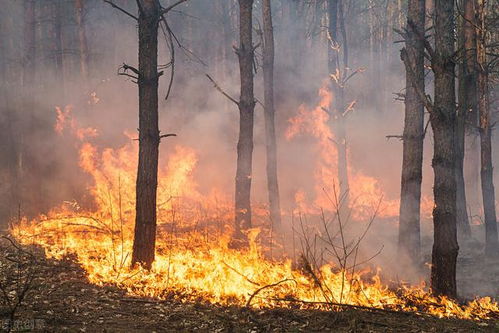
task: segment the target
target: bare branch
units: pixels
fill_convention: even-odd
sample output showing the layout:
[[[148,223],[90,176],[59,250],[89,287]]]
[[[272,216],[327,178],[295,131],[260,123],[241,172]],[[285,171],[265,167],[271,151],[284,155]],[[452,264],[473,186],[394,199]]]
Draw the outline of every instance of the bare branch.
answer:
[[[160,139],[170,137],[176,137],[177,135],[173,133],[167,133],[169,134],[160,135],[159,139],[160,137]]]
[[[126,65],[128,64],[123,63],[123,64],[120,68],[121,70],[122,68],[124,72],[125,72],[129,70],[130,70],[138,76],[140,76],[140,72],[137,69],[132,66]]]
[[[130,17],[138,21],[138,18],[134,15],[122,8],[116,5],[116,4],[109,0],[103,0],[104,2],[109,4],[110,5],[114,8],[117,9]]]
[[[347,77],[343,80],[343,85],[345,84],[353,77],[357,74],[362,73],[366,70],[365,69],[364,67],[360,67],[358,68],[354,71]]]
[[[125,76],[130,78],[133,79],[132,82],[137,84],[138,82],[138,77],[125,73],[118,73],[119,76]]]
[[[188,0],[180,0],[175,3],[165,8],[161,11],[162,15],[167,13],[174,8],[179,5],[187,1]]]
[[[214,80],[209,74],[205,74],[207,78],[211,81],[216,89],[223,95],[238,106],[239,106],[239,102],[232,97],[221,88]]]

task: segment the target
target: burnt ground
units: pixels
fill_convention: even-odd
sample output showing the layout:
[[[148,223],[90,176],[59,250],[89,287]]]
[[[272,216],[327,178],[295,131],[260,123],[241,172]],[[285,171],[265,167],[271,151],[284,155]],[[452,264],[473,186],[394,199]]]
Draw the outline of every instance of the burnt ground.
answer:
[[[14,331],[34,331],[53,332],[67,331],[72,332],[188,332],[194,331],[209,332],[407,332],[499,332],[499,320],[481,322],[450,319],[439,319],[428,315],[348,309],[338,312],[290,309],[281,309],[259,310],[233,306],[229,307],[198,303],[183,303],[177,300],[161,301],[152,299],[134,298],[126,295],[124,291],[112,286],[96,286],[89,283],[82,268],[70,257],[60,260],[54,260],[45,258],[41,249],[20,247],[2,238],[0,245],[0,330],[8,328],[8,319],[17,303],[21,302],[14,312]]]

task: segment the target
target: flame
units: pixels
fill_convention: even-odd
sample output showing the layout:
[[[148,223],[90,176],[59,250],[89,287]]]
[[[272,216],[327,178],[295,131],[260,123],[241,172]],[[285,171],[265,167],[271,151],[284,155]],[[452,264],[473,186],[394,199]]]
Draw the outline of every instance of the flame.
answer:
[[[150,271],[130,268],[135,208],[135,175],[137,163],[137,143],[132,141],[118,149],[100,149],[80,137],[80,167],[93,177],[93,184],[89,189],[95,203],[95,208],[84,211],[76,204],[64,205],[32,221],[24,220],[12,227],[11,232],[21,243],[41,245],[48,257],[61,258],[73,253],[86,272],[90,281],[98,285],[112,284],[124,289],[131,295],[153,297],[164,299],[175,297],[182,300],[203,301],[220,304],[249,305],[260,308],[291,305],[306,308],[335,309],[335,303],[405,311],[422,311],[442,317],[456,317],[470,319],[486,319],[499,315],[499,305],[489,298],[477,299],[464,306],[445,298],[435,297],[424,291],[424,285],[392,289],[381,282],[380,271],[365,270],[352,272],[343,271],[331,265],[324,265],[312,273],[306,269],[298,270],[294,268],[290,259],[273,260],[268,257],[260,239],[262,229],[249,230],[250,248],[236,251],[228,246],[231,233],[232,203],[218,188],[207,194],[201,193],[194,178],[198,155],[193,148],[177,145],[167,157],[168,163],[159,167],[158,204],[158,227],[156,259]],[[322,154],[316,175],[319,186],[326,186],[326,179],[334,179],[335,150],[329,139],[333,136],[327,124],[328,116],[320,107],[330,105],[332,96],[322,89],[319,107],[311,110],[301,107],[286,134],[291,138],[306,131],[318,139],[318,151]],[[352,191],[355,195],[378,196],[382,191],[376,180],[350,169]],[[307,197],[303,191],[297,191],[296,200],[300,209],[308,208]],[[68,124],[69,113],[58,110],[58,124]],[[354,207],[363,215],[362,207],[368,203],[358,200]],[[320,204],[324,198],[317,196],[315,203]]]
[[[320,100],[316,106],[310,109],[303,105],[299,107],[297,115],[289,119],[289,125],[285,133],[285,137],[289,141],[300,136],[307,136],[315,139],[315,148],[317,159],[315,167],[315,198],[313,202],[305,203],[303,189],[299,190],[296,203],[297,210],[303,213],[317,214],[320,207],[331,207],[331,194],[338,190],[334,187],[340,183],[338,179],[338,154],[335,136],[331,128],[330,111],[334,97],[328,88],[328,84],[326,82],[319,91]],[[380,206],[376,217],[389,218],[398,218],[400,204],[398,199],[389,199],[380,183],[376,178],[369,176],[352,164],[348,157],[349,195],[353,199],[351,205],[353,219],[365,220],[372,216],[374,207]],[[424,217],[430,217],[433,209],[433,201],[427,197],[423,196],[421,206]],[[344,114],[351,111],[356,102],[349,103]]]
[[[70,105],[66,105],[63,110],[59,107],[56,107],[56,123],[54,127],[55,132],[59,135],[63,135],[64,130],[68,128],[73,135],[81,141],[83,141],[88,138],[95,137],[99,134],[95,128],[81,128],[73,117],[72,114],[73,107]]]
[[[329,111],[333,101],[333,96],[325,84],[319,91],[320,100],[315,108],[309,109],[304,105],[300,106],[297,115],[289,120],[290,124],[285,134],[286,139],[290,140],[301,135],[308,135],[316,140],[317,163],[315,169],[315,201],[301,212],[315,213],[319,207],[331,207],[330,194],[335,192],[334,184],[339,184],[338,175],[338,154],[335,136],[331,129]],[[380,184],[375,178],[366,175],[354,168],[348,162],[349,188],[349,193],[353,200],[352,207],[354,218],[365,219],[372,213],[372,208],[379,200],[385,196]],[[380,217],[392,217],[398,215],[398,203],[395,199],[390,201],[384,200],[382,208],[379,213]],[[303,199],[298,205],[301,209],[305,208]],[[353,107],[352,101],[347,110]]]

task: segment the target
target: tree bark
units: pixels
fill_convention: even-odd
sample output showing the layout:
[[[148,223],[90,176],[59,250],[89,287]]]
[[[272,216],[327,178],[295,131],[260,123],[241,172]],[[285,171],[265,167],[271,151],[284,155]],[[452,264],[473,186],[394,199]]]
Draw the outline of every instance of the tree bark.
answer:
[[[255,101],[254,96],[253,65],[254,51],[252,33],[252,22],[253,0],[239,0],[240,18],[240,44],[237,53],[239,61],[240,75],[240,100],[238,104],[240,113],[240,121],[239,138],[237,146],[237,166],[235,186],[235,222],[234,239],[245,241],[245,236],[242,231],[251,227],[251,206],[250,201],[252,174],[253,130]]]
[[[274,88],[274,38],[272,17],[271,0],[263,0],[262,6],[263,26],[263,36],[264,40],[263,49],[263,64],[264,86],[264,105],[267,163],[266,167],[267,175],[267,183],[269,199],[270,215],[273,227],[279,229],[281,226],[281,219],[280,202],[278,182],[277,165],[277,150],[275,128]]]
[[[446,0],[435,0],[435,54],[432,60],[432,67],[435,77],[435,100],[434,107],[430,115],[430,119],[434,135],[434,154],[432,163],[434,171],[434,197],[435,205],[433,211],[434,233],[434,242],[432,251],[431,284],[432,292],[437,295],[445,295],[453,298],[457,297],[456,282],[456,263],[458,252],[456,217],[456,179],[455,175],[456,159],[455,149],[456,139],[456,109],[454,72],[455,68],[454,59],[454,2]]]
[[[83,79],[86,80],[88,79],[88,46],[86,34],[85,9],[85,0],[75,0],[76,18],[77,25],[78,29],[79,51],[80,55],[80,73]]]
[[[135,234],[133,246],[132,265],[140,264],[147,269],[150,269],[155,257],[156,223],[156,207],[159,147],[160,140],[158,122],[158,82],[159,76],[157,70],[158,44],[158,30],[160,15],[160,7],[157,0],[141,0],[142,7],[139,11],[138,23],[139,39],[139,78],[138,82],[139,88],[139,158],[136,185],[136,209]]]
[[[465,146],[466,132],[470,133],[470,126],[465,125],[470,118],[469,113],[474,113],[476,117],[476,79],[473,53],[475,53],[473,41],[474,39],[473,29],[474,11],[473,0],[460,0],[460,7],[464,12],[462,16],[459,16],[459,25],[458,48],[462,54],[462,59],[459,65],[459,72],[458,99],[459,103],[457,119],[456,171],[457,189],[457,217],[458,235],[462,238],[467,239],[471,237],[471,231],[468,218],[464,169]]]
[[[479,128],[477,85],[478,73],[477,57],[476,48],[476,32],[475,28],[476,20],[476,0],[461,0],[460,8],[462,12],[461,23],[459,46],[462,53],[462,60],[460,64],[459,91],[459,104],[460,108],[459,112],[465,114],[465,150],[464,161],[467,201],[467,206],[474,210],[479,210],[481,205],[480,200],[480,163],[479,134],[477,129]]]
[[[491,139],[491,128],[490,121],[491,121],[488,84],[488,70],[486,50],[486,30],[485,21],[486,15],[485,0],[478,0],[477,17],[478,15],[477,41],[478,77],[478,99],[481,150],[481,178],[482,194],[485,222],[485,254],[489,257],[496,257],[499,253],[499,246],[495,205],[495,194],[493,180],[492,146]]]
[[[339,42],[338,33],[338,24],[344,18],[340,17],[342,10],[338,7],[342,6],[341,1],[337,0],[328,0],[328,19],[329,17],[328,28],[329,39],[328,48],[328,68],[330,79],[330,89],[333,94],[334,99],[333,114],[335,140],[338,153],[338,167],[339,198],[341,198],[342,204],[345,208],[349,206],[349,187],[347,157],[347,147],[344,110],[345,106],[344,95],[344,87],[342,83],[345,68],[341,68],[340,61],[340,49],[345,49],[346,40],[343,40],[343,45]],[[343,63],[347,64],[347,59],[343,58]]]
[[[407,32],[405,52],[407,57],[405,65],[411,67],[406,72],[405,113],[403,140],[403,155],[401,185],[401,192],[398,246],[400,255],[404,262],[408,261],[410,265],[419,264],[421,252],[420,237],[420,208],[424,134],[424,105],[416,90],[425,91],[424,72],[424,44],[420,36],[424,36],[425,16],[425,0],[410,0],[408,5]]]

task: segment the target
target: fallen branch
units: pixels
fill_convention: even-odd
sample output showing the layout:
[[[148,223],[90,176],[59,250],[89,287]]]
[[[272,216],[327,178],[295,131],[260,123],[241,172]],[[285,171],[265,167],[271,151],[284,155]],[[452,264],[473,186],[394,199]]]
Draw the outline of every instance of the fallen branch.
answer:
[[[150,299],[132,298],[121,298],[120,301],[127,302],[147,303],[157,304],[166,303],[169,301],[165,300],[158,300]]]
[[[389,309],[381,308],[358,305],[349,304],[333,302],[309,301],[301,300],[293,298],[268,298],[269,300],[285,302],[296,303],[308,304],[315,305],[325,305],[357,309],[370,311],[374,311],[386,313],[392,313],[408,315],[417,314],[424,315],[428,315],[430,314],[418,311],[393,310]]]

